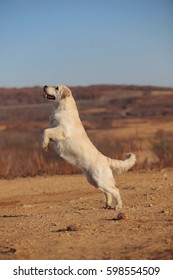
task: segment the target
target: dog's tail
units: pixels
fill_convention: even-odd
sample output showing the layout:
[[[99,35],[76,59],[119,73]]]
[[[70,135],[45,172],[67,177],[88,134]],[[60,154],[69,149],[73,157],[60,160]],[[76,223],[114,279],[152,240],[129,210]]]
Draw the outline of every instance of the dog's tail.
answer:
[[[119,174],[128,170],[134,165],[136,161],[136,156],[132,153],[130,153],[125,155],[125,159],[123,160],[119,160],[108,158],[110,168],[115,171]]]

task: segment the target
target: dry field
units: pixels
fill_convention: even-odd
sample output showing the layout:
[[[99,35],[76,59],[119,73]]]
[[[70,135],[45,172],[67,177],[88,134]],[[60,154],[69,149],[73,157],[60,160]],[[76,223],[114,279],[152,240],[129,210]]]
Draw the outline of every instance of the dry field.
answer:
[[[73,89],[82,121],[90,138],[101,152],[111,157],[121,158],[123,153],[131,151],[136,153],[138,161],[132,172],[116,176],[117,184],[121,192],[124,205],[122,211],[128,215],[128,220],[117,220],[117,211],[104,209],[104,195],[90,186],[78,170],[58,158],[50,147],[48,153],[43,152],[40,147],[41,134],[47,123],[51,108],[42,98],[42,91],[40,87],[21,89],[0,89],[0,204],[0,259],[173,259],[173,144],[173,89],[167,88],[127,86],[101,86],[77,87]]]

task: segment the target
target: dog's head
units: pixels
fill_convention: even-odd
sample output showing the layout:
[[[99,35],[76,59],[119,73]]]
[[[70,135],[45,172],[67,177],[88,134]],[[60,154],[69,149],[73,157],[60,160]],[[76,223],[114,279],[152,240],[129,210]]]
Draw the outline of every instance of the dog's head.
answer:
[[[59,103],[64,100],[68,97],[72,96],[71,95],[71,92],[69,88],[64,85],[58,84],[57,86],[53,87],[52,87],[45,85],[43,89],[44,91],[44,95],[43,93],[44,98],[48,100],[52,100]]]

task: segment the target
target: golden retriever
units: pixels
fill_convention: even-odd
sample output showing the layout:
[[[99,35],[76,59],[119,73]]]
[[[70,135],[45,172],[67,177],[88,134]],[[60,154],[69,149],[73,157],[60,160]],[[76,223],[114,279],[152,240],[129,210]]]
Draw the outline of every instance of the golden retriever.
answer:
[[[53,140],[55,149],[58,155],[70,163],[80,168],[87,178],[89,183],[105,193],[106,199],[106,208],[111,208],[112,196],[114,199],[115,205],[115,209],[118,209],[122,207],[122,200],[119,191],[115,186],[115,181],[112,172],[114,169],[118,174],[129,169],[135,164],[136,158],[134,154],[130,153],[127,155],[125,160],[119,160],[108,158],[98,151],[88,137],[84,128],[81,122],[74,98],[70,89],[64,85],[59,84],[56,87],[44,86],[44,98],[53,101],[53,110],[49,119],[49,128],[44,130],[42,144],[43,149],[47,150],[50,140]]]

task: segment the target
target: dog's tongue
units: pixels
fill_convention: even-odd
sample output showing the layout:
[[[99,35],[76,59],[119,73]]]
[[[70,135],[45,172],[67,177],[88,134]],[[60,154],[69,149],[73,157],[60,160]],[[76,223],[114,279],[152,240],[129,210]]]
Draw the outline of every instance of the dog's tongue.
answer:
[[[48,99],[48,97],[46,93],[43,94],[44,99]]]

